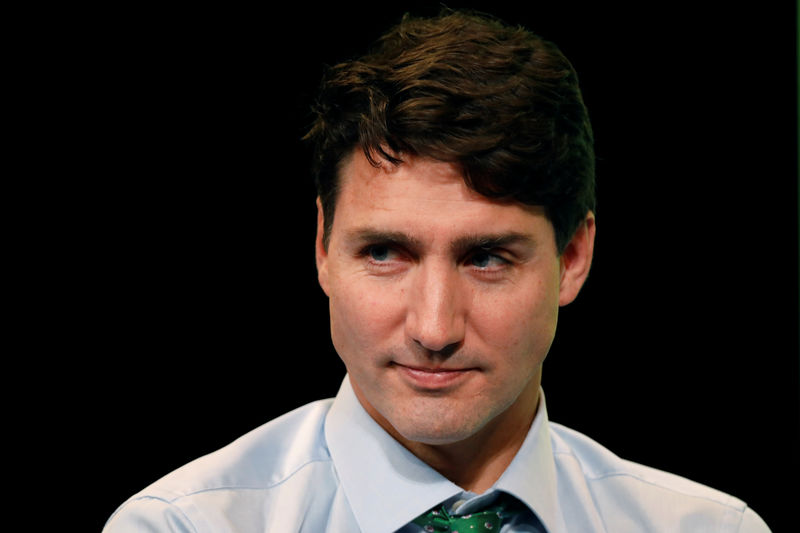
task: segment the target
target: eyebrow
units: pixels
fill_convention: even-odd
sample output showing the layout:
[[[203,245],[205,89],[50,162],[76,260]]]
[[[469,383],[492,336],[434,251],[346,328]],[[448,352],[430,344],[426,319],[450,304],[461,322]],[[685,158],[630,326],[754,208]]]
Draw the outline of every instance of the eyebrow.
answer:
[[[465,254],[471,250],[480,249],[491,249],[516,245],[532,247],[536,244],[533,237],[525,233],[511,231],[497,234],[473,234],[460,237],[453,241],[450,245],[451,252],[456,256]],[[362,228],[353,230],[347,233],[347,240],[356,244],[375,243],[394,244],[410,250],[420,250],[423,246],[423,242],[419,239],[402,232],[392,231],[384,231],[372,228]]]
[[[385,231],[369,228],[355,229],[347,232],[346,236],[346,240],[357,244],[368,243],[389,243],[394,244],[411,249],[418,249],[422,247],[422,242],[418,239],[412,237],[402,232],[389,231]]]
[[[482,234],[466,235],[455,240],[451,245],[451,249],[456,255],[460,255],[476,249],[485,249],[487,250],[512,246],[522,246],[533,247],[535,244],[533,237],[527,234],[513,231],[499,234]]]

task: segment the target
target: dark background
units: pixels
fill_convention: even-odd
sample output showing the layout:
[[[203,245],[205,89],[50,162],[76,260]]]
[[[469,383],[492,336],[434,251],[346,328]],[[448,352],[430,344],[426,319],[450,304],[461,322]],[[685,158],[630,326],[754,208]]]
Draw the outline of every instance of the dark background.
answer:
[[[54,200],[69,198],[69,209],[52,231],[51,302],[43,312],[55,325],[42,335],[63,353],[48,370],[67,384],[55,408],[65,426],[53,440],[79,443],[65,462],[93,489],[85,512],[98,530],[120,502],[169,471],[302,404],[335,395],[345,371],[329,342],[326,300],[316,284],[313,250],[315,211],[308,150],[299,139],[310,123],[309,107],[324,66],[359,53],[406,11],[429,15],[439,10],[435,2],[404,2],[400,7],[362,3],[258,9],[140,6],[95,11],[69,35],[69,48],[52,51],[66,65],[63,81],[70,92],[60,133],[70,146],[62,155],[78,172],[51,191]],[[800,442],[798,343],[796,13],[790,2],[768,9],[709,2],[644,3],[625,8],[604,2],[493,2],[457,2],[450,7],[475,7],[526,27],[557,43],[577,68],[596,135],[598,198],[596,257],[592,273],[578,301],[562,310],[558,334],[543,373],[550,418],[585,433],[623,457],[688,477],[744,499],[778,532],[795,512]]]

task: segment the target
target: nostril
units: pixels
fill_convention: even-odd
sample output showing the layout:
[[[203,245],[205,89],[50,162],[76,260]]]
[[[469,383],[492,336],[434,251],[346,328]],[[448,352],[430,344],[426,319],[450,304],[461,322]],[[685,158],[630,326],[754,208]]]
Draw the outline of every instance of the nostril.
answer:
[[[414,341],[422,348],[428,352],[429,356],[435,359],[438,357],[443,359],[448,358],[456,352],[461,345],[461,341],[447,344],[440,348],[435,349],[425,343],[418,340]]]
[[[443,357],[449,357],[458,349],[461,344],[460,342],[455,342],[448,345],[441,349],[436,353],[440,354]]]

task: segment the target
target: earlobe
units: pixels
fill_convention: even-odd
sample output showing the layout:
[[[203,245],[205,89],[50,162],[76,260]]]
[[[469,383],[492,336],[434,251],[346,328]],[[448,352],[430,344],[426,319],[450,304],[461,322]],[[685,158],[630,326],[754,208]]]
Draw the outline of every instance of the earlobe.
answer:
[[[315,250],[316,263],[318,274],[318,280],[321,287],[325,294],[329,296],[328,283],[328,275],[327,262],[328,254],[324,242],[324,214],[320,198],[318,196],[316,201],[317,209],[317,226]]]
[[[577,296],[587,277],[591,266],[596,229],[594,214],[590,211],[574,233],[572,238],[564,250],[560,258],[561,276],[559,290],[559,305],[563,306],[572,302]]]

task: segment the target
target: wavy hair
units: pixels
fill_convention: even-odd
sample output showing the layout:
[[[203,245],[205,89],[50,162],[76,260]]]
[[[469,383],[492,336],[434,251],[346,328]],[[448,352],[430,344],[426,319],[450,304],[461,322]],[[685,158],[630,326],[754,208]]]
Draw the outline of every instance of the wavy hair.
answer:
[[[398,25],[382,36],[366,56],[330,67],[324,77],[313,109],[316,119],[304,139],[313,142],[313,170],[325,217],[324,240],[326,248],[335,211],[339,169],[344,159],[359,146],[372,164],[377,166],[381,158],[398,165],[405,153],[458,164],[468,187],[489,198],[513,200],[529,205],[543,206],[555,232],[557,249],[560,254],[587,213],[595,208],[595,166],[592,130],[573,66],[555,45],[520,27],[512,27],[484,14],[447,10],[432,18],[417,18],[406,15]]]

